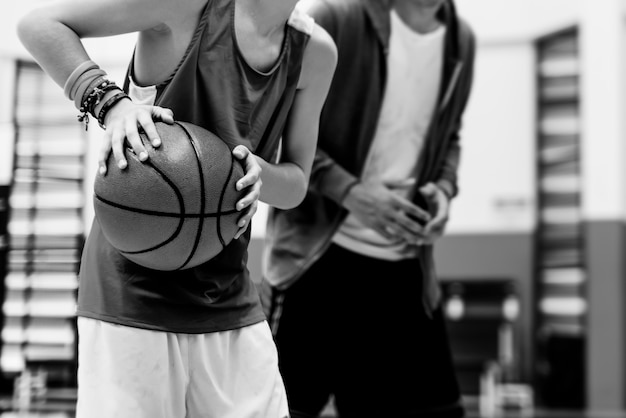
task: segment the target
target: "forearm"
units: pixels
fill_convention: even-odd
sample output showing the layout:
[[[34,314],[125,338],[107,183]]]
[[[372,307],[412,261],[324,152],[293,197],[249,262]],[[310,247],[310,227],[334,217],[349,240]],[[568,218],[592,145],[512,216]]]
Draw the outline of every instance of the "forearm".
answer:
[[[86,2],[79,0],[64,0],[51,4],[45,3],[22,16],[18,24],[18,36],[26,48],[53,80],[62,87],[72,71],[89,58],[80,39],[95,37],[103,37],[145,31],[158,27],[167,27],[196,17],[207,0],[179,0],[175,2],[168,0],[91,0]]]
[[[82,113],[85,99],[93,92],[96,86],[102,88],[104,82],[108,82],[105,72],[89,59],[79,36],[69,27],[60,21],[51,17],[44,11],[34,11],[23,18],[19,23],[18,32],[21,41],[34,58],[46,72],[59,86],[64,88],[64,93]],[[120,89],[111,82],[111,88],[106,90],[92,106],[86,106],[84,111],[96,117],[109,99],[121,93]]]
[[[21,19],[18,26],[18,36],[25,47],[37,62],[56,83],[62,87],[73,70],[79,65],[89,59],[80,39],[72,29],[57,21],[48,18],[40,12],[35,11]]]
[[[453,139],[452,139],[443,165],[435,182],[446,195],[450,199],[456,196],[458,192],[457,173],[460,161],[460,146],[458,136],[456,133]]]
[[[305,197],[308,183],[305,173],[299,166],[293,163],[287,163],[271,164],[259,157],[256,157],[262,169],[261,176],[262,185],[260,199],[263,202],[280,209],[290,209],[299,205]]]
[[[358,178],[346,170],[324,152],[318,148],[313,165],[310,183],[310,187],[339,205],[342,205],[346,195],[353,186],[358,182]]]
[[[282,145],[279,164],[271,164],[260,159],[262,185],[260,197],[263,202],[280,209],[289,209],[298,206],[305,198],[310,180],[312,166],[315,160],[321,111],[327,96],[333,76],[337,60],[336,46],[328,34],[320,26],[314,26],[303,59],[301,73],[297,90],[282,137]]]

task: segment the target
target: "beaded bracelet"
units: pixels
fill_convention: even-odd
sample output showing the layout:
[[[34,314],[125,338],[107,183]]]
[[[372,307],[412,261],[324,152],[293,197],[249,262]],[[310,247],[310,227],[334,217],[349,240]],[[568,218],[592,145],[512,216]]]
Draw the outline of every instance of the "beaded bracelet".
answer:
[[[107,80],[105,75],[100,75],[89,80],[88,79],[86,83],[82,83],[74,98],[74,103],[77,109],[80,109],[83,105],[90,93],[92,93],[95,88],[99,86]]]
[[[105,96],[109,92],[113,90],[121,90],[115,83],[107,80],[102,84],[94,90],[86,99],[88,112],[96,118],[95,109]]]
[[[112,107],[120,101],[127,98],[130,99],[130,98],[125,92],[121,91],[107,100],[102,107],[99,112],[97,119],[99,125],[102,129],[106,129],[104,122],[106,115]]]
[[[86,95],[81,104],[79,108],[80,113],[78,116],[78,122],[85,122],[85,130],[88,130],[89,114],[93,114],[93,107],[105,93],[104,88],[109,84],[108,80],[104,79],[98,84],[92,87],[90,86],[89,94]]]
[[[79,123],[85,121],[85,129],[88,130],[89,114],[90,114],[96,118],[98,117],[94,114],[94,110],[106,93],[114,89],[119,89],[119,87],[113,82],[106,79],[104,81],[92,89],[83,102],[79,110],[81,112],[78,116]]]
[[[82,96],[87,89],[89,85],[93,83],[97,79],[106,78],[106,72],[98,68],[89,70],[82,74],[76,81],[73,86],[70,90],[69,99],[80,104],[82,100]]]

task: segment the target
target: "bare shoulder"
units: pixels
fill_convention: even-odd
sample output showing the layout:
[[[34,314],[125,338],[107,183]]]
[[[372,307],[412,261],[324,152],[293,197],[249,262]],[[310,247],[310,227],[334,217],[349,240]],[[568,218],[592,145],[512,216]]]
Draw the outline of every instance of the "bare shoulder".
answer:
[[[331,36],[319,24],[315,24],[305,51],[299,88],[304,88],[312,84],[316,84],[320,82],[324,82],[331,78],[334,73],[337,61],[337,48]]]
[[[332,56],[336,58],[337,54],[337,50],[335,44],[333,40],[326,30],[316,23],[314,26],[313,31],[310,38],[310,43],[313,48],[312,51],[315,53],[327,54]]]

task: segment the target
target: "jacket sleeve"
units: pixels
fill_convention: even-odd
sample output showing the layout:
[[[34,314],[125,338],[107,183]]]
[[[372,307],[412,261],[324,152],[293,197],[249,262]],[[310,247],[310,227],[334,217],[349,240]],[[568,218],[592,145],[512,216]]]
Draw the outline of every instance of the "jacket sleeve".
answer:
[[[315,156],[310,177],[309,188],[325,196],[341,206],[342,203],[349,190],[360,180],[345,169],[318,146]],[[341,9],[341,3],[333,3],[326,0],[314,0],[308,2],[306,6],[306,10],[309,15],[313,17],[317,24],[324,28],[335,41],[337,40],[339,27],[338,23],[340,14],[346,11]]]
[[[352,187],[358,183],[359,179],[346,170],[329,156],[322,150],[319,147],[316,152],[311,175],[309,187],[332,200],[336,203],[341,206],[345,197]]]
[[[456,196],[458,192],[457,173],[460,160],[461,149],[460,144],[460,134],[462,123],[462,119],[470,94],[472,85],[473,77],[475,50],[475,38],[470,28],[464,22],[460,25],[466,41],[465,50],[465,61],[462,81],[460,85],[463,90],[460,94],[461,105],[460,110],[452,128],[452,132],[443,166],[437,178],[436,183],[450,199]]]

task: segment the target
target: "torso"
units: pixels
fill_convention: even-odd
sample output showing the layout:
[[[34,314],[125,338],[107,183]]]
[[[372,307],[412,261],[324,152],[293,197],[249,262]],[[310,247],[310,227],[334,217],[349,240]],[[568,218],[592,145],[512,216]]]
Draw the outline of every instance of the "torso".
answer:
[[[184,5],[190,11],[174,21],[168,22],[146,31],[140,32],[135,52],[134,73],[136,81],[141,85],[149,85],[158,84],[168,78],[175,70],[185,53],[198,25],[199,20],[206,5],[206,0],[194,0]],[[263,35],[253,16],[246,7],[246,3],[239,0],[235,0],[235,11],[234,15],[235,29],[235,35],[239,52],[250,67],[261,73],[269,72],[276,63],[280,56],[284,39],[284,31],[282,26],[270,35]]]
[[[136,46],[134,65],[134,73],[137,81],[142,85],[158,84],[168,78],[175,70],[185,53],[196,30],[207,0],[186,1],[184,6],[188,13],[178,16],[176,20],[164,23],[154,28],[140,32]]]
[[[264,36],[260,34],[254,18],[240,2],[235,1],[235,13],[234,17],[235,25],[235,36],[239,52],[250,67],[262,73],[270,71],[276,63],[281,53],[284,36],[284,31],[282,26],[269,36]]]
[[[284,28],[286,39],[279,64],[267,75],[262,75],[242,62],[242,55],[234,53],[234,27],[230,18],[234,13],[235,0],[208,0],[211,8],[202,11],[194,32],[185,36],[192,41],[182,49],[178,46],[183,32],[169,33],[162,29],[157,32],[171,41],[167,54],[151,60],[145,55],[152,43],[143,43],[141,54],[142,63],[141,83],[153,76],[151,103],[171,109],[177,119],[209,129],[231,146],[244,145],[260,157],[269,160],[276,153],[295,98],[303,60],[310,33],[291,24]],[[107,243],[96,221],[86,243],[81,265],[78,315],[132,326],[169,332],[202,333],[229,330],[252,324],[265,319],[258,297],[245,263],[250,231],[231,242],[215,257],[204,264],[182,271],[162,272],[146,269],[128,261]],[[181,61],[155,69],[156,63],[167,64],[180,55]],[[144,40],[157,34],[153,30],[142,35]]]
[[[387,72],[388,76],[377,126],[360,178],[365,182],[372,181],[386,183],[400,182],[410,178],[416,178],[419,171],[418,165],[436,107],[443,65],[443,56],[445,33],[445,26],[441,25],[430,33],[422,34],[409,27],[396,12],[391,11],[391,30],[387,60]],[[392,260],[415,257],[415,248],[408,246],[401,240],[390,240],[365,225],[356,216],[349,214],[333,239],[336,243],[352,251],[371,257]],[[411,189],[395,191],[404,198],[410,198]],[[406,92],[419,92],[419,94],[411,94]]]

